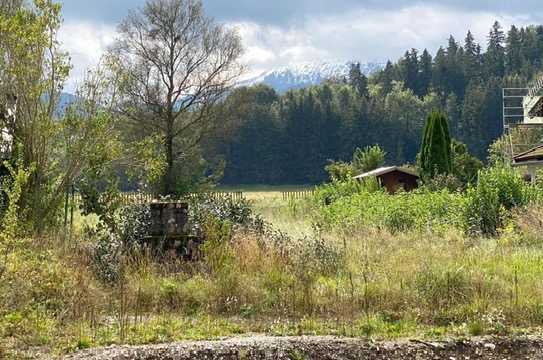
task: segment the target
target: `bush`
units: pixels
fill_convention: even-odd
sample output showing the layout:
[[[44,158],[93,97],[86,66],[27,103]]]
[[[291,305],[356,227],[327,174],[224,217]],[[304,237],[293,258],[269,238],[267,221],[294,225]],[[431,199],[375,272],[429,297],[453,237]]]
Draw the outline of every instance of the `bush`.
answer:
[[[264,222],[259,216],[254,214],[250,202],[244,199],[238,200],[234,200],[228,197],[222,197],[218,195],[208,194],[199,194],[201,195],[189,199],[188,227],[193,234],[203,234],[203,227],[210,218],[223,222],[228,222],[233,225],[237,225],[242,227],[249,228],[262,232],[265,226]]]
[[[376,169],[384,165],[385,161],[386,152],[381,149],[379,145],[375,145],[373,146],[364,148],[363,150],[359,148],[356,149],[353,155],[352,165],[356,172],[364,173]]]
[[[324,230],[372,227],[385,229],[394,233],[413,230],[424,231],[428,230],[437,231],[447,227],[462,227],[462,212],[464,207],[465,197],[460,193],[452,193],[445,189],[440,191],[431,191],[425,188],[409,193],[401,192],[393,196],[383,191],[377,191],[367,184],[353,183],[349,182],[325,185],[317,190],[315,197],[315,211],[313,215],[313,223]]]
[[[498,230],[502,228],[510,217],[510,210],[516,207],[522,207],[528,204],[532,200],[536,199],[537,195],[536,189],[527,184],[519,174],[511,168],[503,165],[498,165],[480,171],[477,185],[469,188],[467,192],[467,202],[464,216],[468,232],[493,236],[497,235]]]
[[[354,175],[355,170],[351,164],[346,162],[338,161],[331,161],[325,168],[325,169],[329,176],[330,181],[335,182],[346,181],[352,178]]]

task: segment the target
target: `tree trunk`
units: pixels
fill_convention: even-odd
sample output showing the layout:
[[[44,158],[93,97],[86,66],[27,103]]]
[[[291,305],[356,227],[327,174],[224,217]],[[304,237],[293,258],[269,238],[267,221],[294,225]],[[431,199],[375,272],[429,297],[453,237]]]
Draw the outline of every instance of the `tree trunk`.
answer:
[[[166,151],[166,167],[163,184],[162,195],[166,196],[175,194],[175,175],[174,171],[173,138],[171,135],[167,135],[165,143]]]

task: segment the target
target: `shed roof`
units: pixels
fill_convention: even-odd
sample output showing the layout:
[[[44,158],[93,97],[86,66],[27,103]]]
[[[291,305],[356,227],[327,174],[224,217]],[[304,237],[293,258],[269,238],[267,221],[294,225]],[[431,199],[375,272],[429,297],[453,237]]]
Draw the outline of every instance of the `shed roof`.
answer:
[[[418,178],[419,177],[417,173],[416,172],[409,169],[404,168],[396,166],[391,166],[389,167],[383,167],[364,173],[354,177],[354,179],[360,179],[373,176],[378,177],[388,173],[395,172],[395,171],[404,173]]]
[[[533,148],[527,151],[517,155],[513,157],[514,163],[517,165],[522,165],[528,162],[541,161],[543,161],[543,145],[539,145],[539,146]]]

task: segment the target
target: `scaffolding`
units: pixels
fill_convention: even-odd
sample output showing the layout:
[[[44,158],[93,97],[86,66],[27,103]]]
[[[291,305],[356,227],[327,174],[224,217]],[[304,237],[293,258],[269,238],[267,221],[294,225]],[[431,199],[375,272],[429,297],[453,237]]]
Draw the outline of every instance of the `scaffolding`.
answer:
[[[502,89],[503,104],[502,112],[503,116],[503,130],[508,140],[513,166],[528,166],[528,171],[533,181],[535,181],[535,174],[537,169],[543,166],[543,160],[531,161],[528,163],[517,161],[520,157],[525,156],[526,152],[532,152],[542,147],[542,139],[537,137],[540,130],[543,130],[543,96],[540,96],[543,88],[543,77],[539,77],[530,87],[522,88],[515,88],[511,87]],[[524,134],[520,135],[524,129]]]

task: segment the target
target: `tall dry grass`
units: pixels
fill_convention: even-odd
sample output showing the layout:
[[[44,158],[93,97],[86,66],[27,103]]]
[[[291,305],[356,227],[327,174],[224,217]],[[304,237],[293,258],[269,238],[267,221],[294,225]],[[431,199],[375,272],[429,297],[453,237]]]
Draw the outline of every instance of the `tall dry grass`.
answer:
[[[310,207],[302,201],[292,204],[265,199],[254,205],[264,216],[293,235],[290,242],[249,231],[236,231],[228,224],[213,221],[205,226],[209,237],[199,262],[186,262],[171,258],[157,259],[147,252],[131,253],[123,257],[121,275],[117,283],[105,284],[97,280],[90,263],[89,246],[93,240],[78,232],[68,241],[61,234],[48,238],[28,240],[9,260],[7,275],[0,284],[0,337],[4,342],[21,346],[50,346],[62,351],[113,343],[163,342],[183,338],[206,338],[246,332],[266,332],[276,334],[316,333],[360,336],[375,335],[389,337],[417,335],[421,328],[429,334],[456,331],[463,334],[506,333],[516,328],[530,328],[543,326],[543,275],[542,208],[534,207],[516,212],[510,224],[495,238],[468,237],[452,228],[438,233],[421,230],[393,233],[370,226],[347,227],[327,233],[314,233],[307,218]]]

